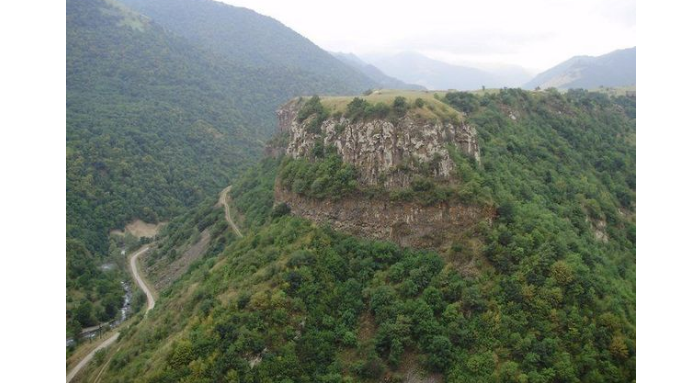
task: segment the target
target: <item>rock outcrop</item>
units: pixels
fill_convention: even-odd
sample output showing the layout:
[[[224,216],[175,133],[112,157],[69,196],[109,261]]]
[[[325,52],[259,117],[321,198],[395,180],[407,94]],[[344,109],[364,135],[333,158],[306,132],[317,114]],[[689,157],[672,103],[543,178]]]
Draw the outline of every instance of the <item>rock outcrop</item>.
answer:
[[[311,199],[288,191],[277,186],[275,193],[275,201],[288,203],[293,214],[323,224],[327,224],[339,231],[365,238],[392,241],[404,247],[425,248],[435,248],[446,246],[453,240],[482,219],[488,217],[483,208],[458,204],[441,203],[427,206],[412,202],[393,202],[380,198],[346,197],[336,201]]]
[[[310,132],[308,121],[300,123],[296,118],[300,104],[297,100],[293,100],[277,111],[281,133],[290,137],[285,153],[294,158],[309,157],[317,143],[327,146],[334,146],[344,162],[354,165],[359,173],[359,182],[365,186],[382,185],[388,189],[409,187],[411,177],[422,168],[428,169],[437,179],[452,180],[455,166],[447,147],[452,146],[480,162],[480,157],[476,129],[465,123],[445,123],[419,120],[407,115],[396,122],[381,119],[353,122],[341,116],[327,119],[321,124],[319,132]]]
[[[358,172],[358,183],[363,186],[377,186],[387,191],[408,188],[416,174],[432,175],[438,183],[454,182],[456,167],[448,149],[452,146],[479,162],[480,158],[476,129],[465,123],[443,123],[437,120],[424,121],[407,115],[394,121],[378,119],[353,122],[341,116],[332,116],[324,120],[317,130],[310,126],[309,118],[302,122],[296,120],[301,104],[299,100],[292,100],[277,111],[283,141],[282,153],[295,158],[311,158],[316,146],[333,146],[345,162],[354,165]],[[491,217],[483,208],[449,201],[426,206],[414,201],[388,201],[388,195],[373,197],[357,194],[334,200],[309,198],[284,189],[277,180],[275,192],[275,203],[288,203],[293,214],[321,223],[325,223],[340,231],[362,237],[393,241],[402,246],[420,248],[437,248],[445,245],[484,218]],[[271,149],[271,153],[277,153],[276,149]]]

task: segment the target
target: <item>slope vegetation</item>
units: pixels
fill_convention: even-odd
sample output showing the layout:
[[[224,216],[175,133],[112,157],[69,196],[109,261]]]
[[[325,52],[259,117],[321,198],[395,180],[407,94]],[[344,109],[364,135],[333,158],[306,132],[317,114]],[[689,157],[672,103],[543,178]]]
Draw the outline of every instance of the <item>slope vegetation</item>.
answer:
[[[120,0],[125,4],[147,16],[167,29],[187,39],[195,45],[203,48],[227,59],[258,68],[267,68],[286,74],[290,74],[291,78],[282,79],[280,86],[289,88],[300,87],[300,94],[308,95],[315,93],[358,93],[375,86],[375,82],[361,72],[342,63],[304,37],[274,19],[259,14],[249,9],[233,6],[213,0]]]
[[[401,248],[393,243],[355,238],[289,214],[290,207],[273,202],[274,181],[288,160],[267,159],[233,184],[233,203],[243,214],[243,238],[236,240],[212,202],[175,222],[161,245],[173,244],[197,222],[198,230],[218,227],[214,247],[160,297],[157,311],[125,331],[103,381],[407,381],[421,380],[472,381],[633,381],[635,377],[635,99],[586,92],[544,93],[504,90],[487,95],[446,94],[443,102],[462,110],[478,131],[483,162],[458,169],[464,183],[489,196],[497,215],[456,239],[448,250],[433,252]],[[165,256],[165,246],[156,253]]]

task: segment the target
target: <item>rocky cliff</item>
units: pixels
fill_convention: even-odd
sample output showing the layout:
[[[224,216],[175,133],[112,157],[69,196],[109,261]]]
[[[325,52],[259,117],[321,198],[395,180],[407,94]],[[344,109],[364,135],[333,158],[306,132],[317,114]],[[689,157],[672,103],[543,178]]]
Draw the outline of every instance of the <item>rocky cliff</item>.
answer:
[[[433,248],[444,247],[487,215],[482,208],[458,204],[442,203],[426,206],[411,202],[392,202],[384,198],[347,197],[337,200],[321,200],[308,198],[288,191],[278,186],[275,191],[275,202],[284,202],[289,205],[293,214],[323,224],[327,224],[337,230],[360,237],[374,239],[392,241],[404,247],[425,248]]]
[[[437,180],[452,180],[455,165],[449,154],[448,147],[453,146],[480,162],[480,152],[476,137],[476,130],[465,122],[447,123],[417,119],[409,113],[395,122],[388,120],[380,119],[352,122],[341,115],[328,118],[322,123],[318,132],[311,131],[307,121],[300,123],[296,118],[300,105],[300,100],[293,100],[277,111],[281,133],[290,137],[285,153],[294,158],[309,157],[317,144],[327,147],[333,145],[345,162],[354,165],[359,173],[359,182],[366,186],[381,185],[388,189],[409,187],[411,177],[423,170],[430,171]]]
[[[451,146],[479,162],[480,156],[476,130],[460,120],[452,123],[435,120],[425,120],[411,113],[394,120],[374,119],[351,121],[341,114],[329,115],[315,131],[308,118],[300,122],[297,118],[303,101],[295,99],[284,105],[277,111],[283,152],[292,158],[312,158],[316,146],[333,147],[345,162],[355,166],[359,185],[364,188],[375,186],[382,192],[408,189],[416,176],[423,175],[439,184],[458,183],[455,172],[456,166],[448,150]],[[362,237],[393,241],[403,246],[422,248],[441,247],[460,235],[483,218],[489,217],[483,208],[451,201],[425,205],[413,200],[390,201],[388,193],[375,196],[358,193],[337,199],[316,199],[297,194],[285,188],[277,180],[275,192],[275,203],[288,203],[293,214],[321,223],[328,223],[335,229]]]

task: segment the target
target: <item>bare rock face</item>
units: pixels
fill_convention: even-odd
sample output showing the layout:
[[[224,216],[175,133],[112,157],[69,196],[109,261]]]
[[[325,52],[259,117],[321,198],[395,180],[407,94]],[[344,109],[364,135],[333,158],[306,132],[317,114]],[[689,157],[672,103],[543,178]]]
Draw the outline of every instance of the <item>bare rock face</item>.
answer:
[[[390,202],[384,199],[364,199],[360,197],[347,197],[336,201],[311,199],[288,191],[277,186],[275,192],[275,202],[284,202],[290,205],[292,214],[323,224],[327,224],[342,232],[365,238],[392,241],[404,247],[423,248],[435,248],[448,245],[450,241],[487,216],[483,209],[475,206],[443,203],[427,206],[409,202]]]
[[[284,149],[285,155],[296,158],[310,158],[315,145],[322,143],[325,147],[333,145],[344,162],[354,165],[358,172],[358,182],[365,186],[382,186],[386,189],[403,189],[409,187],[413,177],[423,168],[431,172],[437,181],[453,181],[456,167],[449,153],[449,146],[454,146],[460,151],[480,162],[480,153],[474,128],[464,123],[456,124],[417,120],[406,116],[394,122],[378,119],[355,123],[343,117],[332,117],[325,120],[317,131],[308,129],[309,119],[301,123],[296,119],[301,103],[297,100],[292,100],[277,111],[281,134],[289,139]],[[434,248],[443,246],[481,220],[488,217],[483,208],[459,203],[443,203],[427,206],[414,202],[389,202],[385,196],[371,198],[356,194],[336,200],[321,200],[309,198],[283,189],[278,180],[275,190],[275,203],[288,203],[293,214],[318,222],[331,225],[334,229],[361,237],[393,241],[402,246],[420,248]]]
[[[448,146],[453,145],[462,152],[469,155],[479,162],[480,152],[477,142],[475,129],[466,123],[457,124],[434,122],[419,122],[407,115],[395,123],[380,119],[363,122],[351,122],[345,118],[331,118],[322,123],[319,133],[308,132],[307,122],[299,123],[296,119],[299,103],[293,100],[277,111],[281,132],[288,134],[290,138],[285,153],[294,158],[309,157],[316,143],[322,141],[324,146],[334,145],[344,162],[354,165],[359,173],[359,182],[364,185],[375,185],[382,184],[386,188],[405,188],[409,186],[411,176],[424,164],[428,165],[437,179],[452,179],[455,166],[448,152]]]

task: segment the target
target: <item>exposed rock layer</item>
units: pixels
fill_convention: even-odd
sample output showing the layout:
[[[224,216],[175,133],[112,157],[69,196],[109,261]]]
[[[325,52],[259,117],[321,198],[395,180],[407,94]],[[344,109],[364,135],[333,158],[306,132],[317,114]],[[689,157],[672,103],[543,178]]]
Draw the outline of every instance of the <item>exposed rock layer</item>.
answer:
[[[317,131],[308,129],[310,119],[300,122],[296,119],[301,104],[299,100],[292,100],[277,111],[281,134],[287,143],[280,151],[293,158],[310,158],[317,143],[327,146],[333,145],[345,162],[354,165],[358,172],[358,183],[367,186],[381,185],[387,189],[399,189],[409,187],[413,177],[424,169],[433,174],[436,180],[453,181],[455,165],[448,151],[449,145],[454,145],[457,149],[479,161],[480,153],[476,138],[476,130],[465,123],[443,123],[435,121],[421,121],[405,116],[395,122],[379,119],[354,122],[342,117],[332,117],[325,120]],[[418,248],[437,248],[448,244],[487,215],[482,208],[458,203],[442,203],[426,206],[416,202],[389,202],[386,195],[372,198],[356,195],[334,200],[318,200],[299,195],[282,188],[278,180],[275,191],[275,203],[288,203],[293,214],[319,223],[331,225],[334,229],[361,237],[392,241],[402,246]],[[270,148],[269,154],[278,154],[277,148]]]
[[[310,132],[308,128],[308,120],[300,123],[296,118],[300,103],[292,100],[278,111],[278,115],[281,132],[289,134],[289,140],[285,153],[294,158],[309,157],[317,143],[323,142],[324,146],[334,146],[344,161],[355,166],[359,173],[359,182],[364,185],[382,185],[386,188],[405,188],[409,186],[412,176],[423,168],[429,169],[437,179],[448,180],[452,179],[455,165],[449,154],[448,146],[453,145],[462,152],[480,161],[480,153],[476,138],[476,129],[462,122],[457,124],[416,120],[408,115],[395,122],[379,119],[354,122],[342,117],[328,119],[323,122],[318,133]]]
[[[278,185],[275,192],[276,202],[284,202],[290,205],[292,214],[323,224],[327,224],[339,231],[365,238],[393,241],[401,246],[419,248],[435,248],[444,246],[486,216],[480,207],[444,203],[428,206],[410,202],[391,202],[381,199],[365,199],[361,197],[348,197],[336,201],[311,199],[285,190]]]

